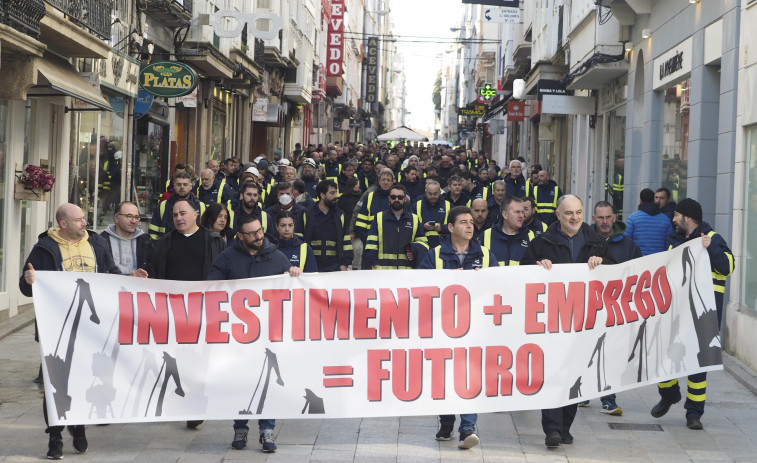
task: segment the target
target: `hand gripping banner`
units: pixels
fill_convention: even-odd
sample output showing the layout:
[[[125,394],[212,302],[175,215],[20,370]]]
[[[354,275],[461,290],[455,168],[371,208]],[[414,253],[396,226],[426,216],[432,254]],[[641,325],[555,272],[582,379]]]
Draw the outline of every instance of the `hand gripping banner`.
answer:
[[[116,275],[39,271],[33,288],[45,379],[45,391],[51,424],[82,424],[208,419],[276,418],[333,418],[485,412],[551,408],[722,367],[719,332],[708,256],[699,239],[667,252],[590,270],[586,264],[555,265],[550,271],[539,267],[500,267],[478,271],[430,270],[362,271],[224,281],[185,282],[142,279]]]

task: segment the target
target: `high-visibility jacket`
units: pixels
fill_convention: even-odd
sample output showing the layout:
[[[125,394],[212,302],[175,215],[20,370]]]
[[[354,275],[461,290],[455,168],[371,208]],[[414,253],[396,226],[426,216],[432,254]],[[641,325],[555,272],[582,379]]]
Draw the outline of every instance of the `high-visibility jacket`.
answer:
[[[242,205],[240,202],[235,208],[230,200],[227,204],[227,208],[229,211],[229,228],[231,228],[235,234],[238,230],[238,222],[239,218],[247,214],[244,210]],[[276,229],[273,226],[274,222],[268,213],[260,208],[258,203],[250,215],[257,217],[261,222],[264,232],[270,234],[272,229]]]
[[[470,270],[489,267],[496,266],[496,258],[490,250],[473,240],[469,241],[469,249],[461,264],[449,240],[446,240],[440,245],[427,252],[419,264],[418,269],[459,269]]]
[[[377,213],[368,233],[363,255],[363,264],[364,268],[381,269],[411,269],[415,267],[415,263],[408,260],[405,247],[410,246],[417,262],[428,249],[428,245],[423,228],[417,215],[404,210],[398,219],[390,208]]]
[[[300,219],[295,228],[301,231],[304,241],[308,243],[313,250],[319,271],[323,272],[338,271],[341,265],[349,266],[353,259],[353,247],[345,224],[344,213],[337,207],[331,209],[325,214],[320,210],[319,205],[315,204],[300,214]]]
[[[194,193],[197,198],[202,202],[209,205],[212,202],[216,202],[222,204],[226,204],[228,201],[233,199],[235,195],[234,191],[228,186],[225,178],[214,183],[209,190],[202,187],[202,182],[198,183]]]
[[[333,163],[327,160],[323,162],[324,168],[324,173],[325,179],[334,181],[336,184],[338,181],[338,177],[341,172],[342,168],[342,164],[337,161]]]
[[[362,205],[356,217],[354,229],[355,234],[364,244],[371,225],[374,220],[375,216],[378,212],[389,208],[389,198],[388,200],[389,191],[384,191],[379,188],[368,193],[365,201]]]
[[[539,185],[534,187],[532,191],[532,196],[536,203],[536,218],[548,225],[557,221],[555,213],[558,200],[562,193],[557,185],[554,181],[550,181],[547,185]]]
[[[377,182],[376,173],[372,170],[367,174],[361,169],[357,174],[357,176],[362,192],[366,191],[371,186]]]
[[[430,248],[437,246],[440,242],[440,235],[447,233],[447,219],[451,206],[448,201],[440,199],[437,204],[431,205],[425,197],[416,202],[414,209],[415,213],[418,217],[421,223],[432,222],[441,226],[442,231],[441,233],[434,230],[424,230]]]
[[[312,249],[308,244],[298,237],[296,236],[291,239],[286,240],[282,239],[278,239],[278,249],[286,255],[292,266],[298,267],[305,273],[317,272],[318,269],[315,257]]]
[[[687,237],[683,237],[676,232],[670,233],[668,237],[669,249],[676,247],[688,241],[700,237],[703,233],[711,238],[711,243],[707,248],[711,266],[713,283],[718,311],[722,311],[723,296],[725,289],[726,277],[732,273],[734,269],[734,258],[732,253],[722,236],[714,231],[707,222],[701,222],[697,228]]]
[[[520,265],[520,261],[524,254],[531,240],[536,236],[534,232],[524,227],[515,235],[509,235],[504,233],[500,225],[487,229],[484,233],[482,241],[483,246],[491,250],[496,257],[497,261],[500,266],[513,266]]]
[[[175,229],[173,219],[172,211],[177,198],[173,195],[166,200],[161,201],[155,210],[148,228],[150,237],[155,240],[159,239],[165,234]],[[190,200],[199,213],[196,222],[200,226],[200,220],[205,210],[205,204],[199,201],[195,196],[190,193]]]

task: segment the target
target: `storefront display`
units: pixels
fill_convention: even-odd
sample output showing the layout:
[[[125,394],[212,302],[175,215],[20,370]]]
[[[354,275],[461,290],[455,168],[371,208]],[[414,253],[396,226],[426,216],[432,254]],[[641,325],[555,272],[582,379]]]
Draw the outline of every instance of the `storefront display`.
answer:
[[[664,92],[662,146],[662,186],[671,191],[671,200],[676,202],[686,197],[687,185],[689,121],[690,106],[689,102],[690,88],[690,79],[684,81],[666,88]]]
[[[82,111],[74,115],[71,138],[72,145],[69,174],[69,201],[81,207],[85,212],[89,225],[95,230],[100,230],[113,223],[112,213],[115,206],[120,200],[125,126],[123,112],[103,111],[88,112]],[[103,94],[117,101],[118,96]]]
[[[745,187],[746,186],[744,210],[744,256],[745,268],[742,273],[743,277],[743,293],[742,297],[743,305],[753,310],[757,310],[757,126],[752,126],[746,130],[746,155],[747,167]]]

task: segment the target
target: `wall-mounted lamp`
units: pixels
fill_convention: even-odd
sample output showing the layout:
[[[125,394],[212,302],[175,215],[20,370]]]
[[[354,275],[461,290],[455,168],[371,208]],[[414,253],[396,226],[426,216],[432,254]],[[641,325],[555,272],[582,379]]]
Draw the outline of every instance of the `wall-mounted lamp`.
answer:
[[[691,4],[695,4],[699,3],[700,0],[689,0],[690,5]]]
[[[651,35],[651,29],[647,28],[643,28],[645,29],[642,29],[642,38],[645,39],[649,38]]]
[[[633,44],[630,42],[625,42],[624,47],[626,52],[629,52],[633,50]]]

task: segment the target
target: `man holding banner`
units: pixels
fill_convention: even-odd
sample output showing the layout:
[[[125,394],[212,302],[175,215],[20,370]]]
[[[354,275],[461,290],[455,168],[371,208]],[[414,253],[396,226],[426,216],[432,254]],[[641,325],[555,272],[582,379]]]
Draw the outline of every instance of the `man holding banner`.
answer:
[[[546,232],[532,239],[520,265],[538,265],[550,271],[553,264],[570,263],[588,263],[590,269],[595,269],[598,265],[615,263],[605,239],[601,237],[588,225],[583,222],[583,206],[581,200],[573,195],[564,195],[557,200],[556,209],[557,222],[550,225]],[[546,436],[545,445],[550,448],[557,448],[561,443],[570,444],[574,441],[569,431],[577,411],[577,403],[558,408],[542,410],[542,425]]]
[[[419,265],[419,269],[449,269],[476,270],[498,265],[496,256],[487,248],[478,244],[473,238],[474,222],[471,209],[465,206],[456,206],[449,211],[447,225],[450,236],[449,240],[443,240],[441,245],[437,246],[426,253]],[[469,449],[478,445],[480,441],[476,431],[477,414],[460,414],[459,440],[458,449]],[[455,421],[455,415],[440,415],[440,428],[436,435],[436,440],[447,441],[451,439]]]
[[[302,270],[298,267],[291,265],[287,256],[280,251],[276,242],[264,234],[264,229],[259,218],[252,215],[245,215],[240,217],[237,230],[237,238],[232,245],[219,255],[214,262],[207,279],[212,280],[228,280],[268,276],[288,273],[292,276],[299,276]],[[258,419],[259,442],[264,453],[273,453],[277,448],[273,435],[275,424],[275,419]],[[231,445],[233,449],[240,450],[246,448],[247,436],[249,431],[248,420],[234,420],[235,437]]]
[[[700,204],[693,199],[685,198],[676,205],[673,220],[675,231],[668,236],[669,249],[679,246],[693,239],[702,237],[702,243],[708,253],[711,265],[717,315],[718,328],[721,320],[726,277],[734,271],[734,261],[733,256],[725,240],[711,228],[708,223],[702,221],[703,212]],[[687,427],[693,430],[702,430],[703,426],[700,419],[703,414],[706,396],[706,371],[688,376],[687,395],[685,403]],[[671,406],[681,400],[681,395],[677,378],[669,381],[658,383],[658,390],[662,399],[650,410],[653,417],[659,418],[665,415]]]
[[[58,225],[41,234],[37,243],[33,248],[24,265],[25,270],[19,281],[19,287],[24,296],[31,297],[35,280],[35,270],[111,273],[120,274],[121,272],[108,251],[106,240],[96,233],[88,231],[86,217],[81,208],[71,203],[65,203],[57,209],[55,218]],[[49,436],[47,459],[63,459],[62,426],[48,426],[45,431]],[[83,424],[67,427],[73,438],[73,444],[76,451],[82,453],[87,451],[88,445]],[[147,277],[147,272],[141,268],[131,272],[131,276]],[[47,425],[48,421],[47,403],[43,398],[43,413]],[[75,340],[77,326],[73,325],[69,339]],[[91,320],[96,323],[100,323],[94,311]],[[72,351],[74,346],[69,344],[68,349]],[[83,305],[80,300],[79,311]]]

